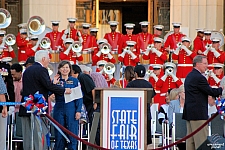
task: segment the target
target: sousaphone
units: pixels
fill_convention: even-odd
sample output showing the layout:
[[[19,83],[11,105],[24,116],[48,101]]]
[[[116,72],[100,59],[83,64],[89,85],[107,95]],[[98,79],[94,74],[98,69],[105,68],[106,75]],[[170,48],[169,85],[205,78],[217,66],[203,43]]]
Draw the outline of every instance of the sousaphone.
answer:
[[[11,21],[11,15],[8,10],[1,8],[0,9],[0,29],[5,28],[6,28],[10,25]]]
[[[28,33],[32,34],[33,35],[38,35],[42,34],[45,30],[46,27],[43,19],[39,16],[31,16],[33,17],[29,18],[27,23]]]
[[[220,40],[220,49],[224,44],[224,33],[223,35],[222,31],[212,31],[211,35],[211,39],[214,38],[219,38]]]

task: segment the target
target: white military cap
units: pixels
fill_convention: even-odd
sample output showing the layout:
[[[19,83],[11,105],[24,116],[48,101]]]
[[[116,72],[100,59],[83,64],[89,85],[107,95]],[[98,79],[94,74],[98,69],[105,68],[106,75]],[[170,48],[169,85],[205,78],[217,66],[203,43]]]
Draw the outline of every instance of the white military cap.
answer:
[[[87,23],[82,23],[82,27],[85,28],[90,28],[91,24]]]
[[[190,38],[185,36],[186,37],[182,37],[181,41],[184,42],[184,41],[191,42],[191,39]]]
[[[155,25],[154,28],[158,30],[161,30],[165,27],[162,25]]]
[[[98,32],[99,28],[90,28],[90,32]]]
[[[133,46],[137,43],[135,41],[126,41],[127,46]]]
[[[79,65],[80,69],[81,67],[82,72],[86,71],[87,72],[92,72],[92,69],[89,67],[85,65]]]
[[[220,42],[222,40],[216,37],[215,37],[210,40],[213,42]]]
[[[108,24],[109,22],[110,26],[114,26],[119,24],[119,22],[115,21],[109,21]]]
[[[207,29],[205,29],[204,32],[204,34],[211,34],[213,32],[211,30]]]
[[[179,27],[183,24],[175,22],[171,24],[174,26],[172,27]]]
[[[72,18],[68,18],[66,19],[70,22],[75,22],[79,19],[75,18],[74,18],[70,17]]]
[[[23,23],[16,25],[20,28],[26,28],[27,27],[27,23]]]
[[[51,21],[52,25],[57,26],[58,26],[60,21]]]
[[[146,21],[143,21],[139,23],[141,26],[148,26],[150,23]]]
[[[204,29],[200,28],[195,29],[198,31],[196,32],[203,32],[204,34]]]
[[[0,30],[0,35],[5,35],[6,33],[6,31],[2,30]]]
[[[177,66],[173,63],[171,62],[167,62],[164,64],[165,68],[167,68],[171,67],[175,69],[176,67]]]
[[[38,39],[38,35],[30,35],[29,39],[30,37],[30,40],[34,40]]]
[[[152,65],[153,69],[161,69],[162,67],[162,65],[158,64],[154,64]]]
[[[103,60],[101,60],[97,62],[97,66],[103,65],[107,64],[107,61]]]
[[[158,42],[163,43],[163,39],[158,37],[155,37],[154,40],[154,42]]]
[[[97,45],[104,43],[108,43],[107,39],[102,38],[102,39],[97,40]]]
[[[213,63],[213,67],[216,68],[223,68],[224,64],[220,63]]]
[[[135,24],[131,23],[127,23],[123,25],[127,27],[125,28],[134,28]]]
[[[26,34],[27,33],[27,29],[22,28],[18,31],[20,31],[20,34]]]
[[[64,40],[64,44],[71,44],[75,41],[71,38],[68,38]]]

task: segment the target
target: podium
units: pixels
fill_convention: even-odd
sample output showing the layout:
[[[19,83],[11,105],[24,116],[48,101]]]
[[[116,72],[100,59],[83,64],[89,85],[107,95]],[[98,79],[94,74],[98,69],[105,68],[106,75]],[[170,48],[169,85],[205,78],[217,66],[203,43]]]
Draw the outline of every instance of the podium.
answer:
[[[126,88],[122,89],[118,88],[96,88],[96,102],[100,104],[100,128],[101,126],[100,133],[100,138],[101,146],[105,148],[112,149],[117,150],[115,149],[121,150],[125,149],[140,150],[147,149],[147,108],[147,103],[152,103],[152,96],[153,88]]]

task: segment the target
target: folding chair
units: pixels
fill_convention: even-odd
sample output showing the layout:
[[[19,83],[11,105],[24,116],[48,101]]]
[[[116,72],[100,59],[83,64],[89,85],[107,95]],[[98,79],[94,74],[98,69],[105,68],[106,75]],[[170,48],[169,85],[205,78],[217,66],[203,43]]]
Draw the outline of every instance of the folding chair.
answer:
[[[154,111],[156,112],[152,113],[152,117],[153,115],[154,117],[153,116],[151,121],[152,127],[151,131],[152,129],[153,141],[153,148],[157,147],[156,146],[156,139],[155,141],[156,137],[162,136],[162,125],[159,124],[158,119],[158,111]]]
[[[173,118],[172,133],[172,141],[173,143],[178,140],[186,136],[187,130],[186,125],[186,121],[182,119],[183,114],[181,113],[173,113]],[[176,146],[174,146],[173,149],[176,149]]]
[[[213,134],[217,134],[223,137],[225,134],[225,121],[220,118],[220,115],[219,115],[211,121],[211,126],[210,124],[211,131],[212,136]]]

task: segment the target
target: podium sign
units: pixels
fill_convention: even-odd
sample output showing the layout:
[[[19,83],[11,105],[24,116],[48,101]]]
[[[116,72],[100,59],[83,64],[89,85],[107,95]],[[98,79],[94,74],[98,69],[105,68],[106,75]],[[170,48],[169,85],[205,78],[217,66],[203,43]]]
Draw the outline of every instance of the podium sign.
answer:
[[[117,150],[129,149],[132,150],[141,150],[145,149],[146,143],[146,138],[147,133],[146,129],[147,109],[146,91],[135,89],[137,90],[103,90],[103,99],[101,102],[101,119],[102,129],[101,136],[102,141],[101,145],[105,148]]]

